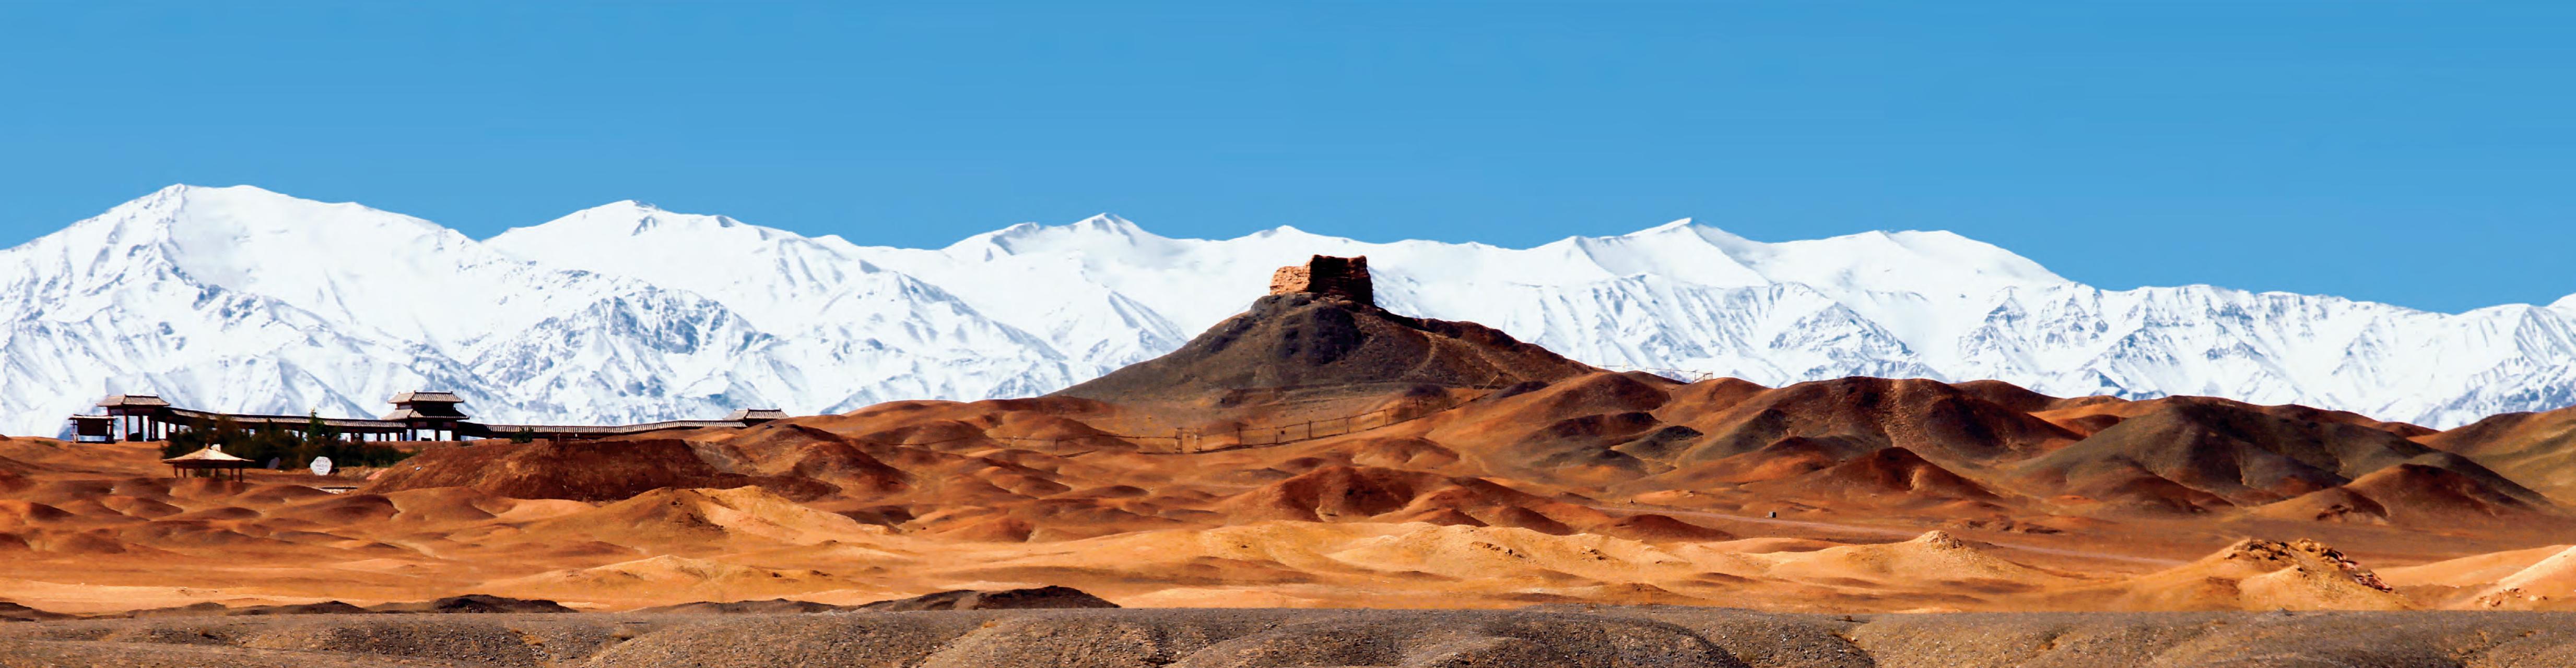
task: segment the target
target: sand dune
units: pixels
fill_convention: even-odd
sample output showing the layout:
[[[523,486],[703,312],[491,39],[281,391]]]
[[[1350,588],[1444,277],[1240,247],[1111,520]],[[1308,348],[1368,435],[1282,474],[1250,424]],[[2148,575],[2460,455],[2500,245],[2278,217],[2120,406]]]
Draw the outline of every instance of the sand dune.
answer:
[[[1755,555],[1772,564],[1764,573],[1769,576],[1813,580],[1839,580],[1860,579],[1896,587],[1940,588],[1953,585],[1975,585],[2025,591],[2077,581],[2076,577],[2012,562],[1940,531],[1931,531],[1911,540],[1887,544],[1841,546],[1818,550]]]
[[[830,492],[829,486],[805,479],[757,480],[747,475],[721,472],[701,459],[686,442],[667,439],[634,439],[609,442],[591,441],[517,443],[482,441],[473,446],[432,450],[392,468],[361,490],[372,494],[421,489],[460,487],[509,498],[613,501],[664,488],[712,487],[719,488],[766,483],[785,493],[810,497]]]
[[[2466,456],[2525,485],[2549,495],[2562,502],[2576,502],[2576,407],[2545,412],[2498,415],[2453,430],[2416,436],[2416,440],[2432,447]]]
[[[1135,448],[1053,452],[1002,439],[1106,433],[1083,420],[1125,420],[1124,409],[1089,399],[916,403],[672,439],[609,440],[550,450],[496,443],[437,451],[355,493],[331,494],[260,471],[244,482],[133,476],[134,462],[93,461],[85,473],[59,468],[57,452],[0,497],[0,552],[21,556],[3,574],[27,583],[0,595],[94,609],[108,601],[293,605],[334,598],[368,604],[485,591],[609,610],[701,600],[788,598],[842,605],[947,590],[1073,585],[1126,605],[1507,607],[1542,602],[1726,604],[1805,610],[2555,607],[2564,565],[2504,540],[2474,541],[2435,558],[2506,555],[2436,578],[2401,568],[2393,592],[2331,549],[2310,543],[2246,542],[2182,566],[2145,568],[2132,549],[2207,551],[2220,527],[2198,517],[2335,526],[2341,539],[2416,545],[2423,527],[2547,533],[2559,510],[2492,484],[2468,462],[2389,444],[2393,427],[2280,425],[2262,409],[2225,415],[2293,435],[2363,433],[2364,446],[2343,445],[2359,475],[2238,514],[2196,467],[2120,474],[2170,484],[2089,497],[2099,466],[2061,482],[2031,479],[2027,462],[2058,458],[2127,425],[2177,424],[2169,409],[2039,397],[1992,384],[1832,383],[1785,392],[1725,380],[1691,384],[1603,372],[1520,386],[1410,424],[1278,447],[1179,456]],[[1929,449],[1962,460],[1946,464],[1913,448],[1957,432],[1917,420],[2081,410],[2119,419],[2092,432],[2006,420],[2022,436]],[[1664,420],[1721,425],[1675,404],[1733,413],[1725,439],[1772,429],[1777,438],[1731,455],[1716,434]],[[2199,515],[2130,515],[2103,500],[2162,494],[2200,510]],[[1761,412],[1788,405],[1848,413],[1762,425]],[[1601,485],[1621,457],[1671,468]],[[665,479],[743,482],[724,488],[649,487]],[[557,468],[629,457],[626,468],[562,471]],[[2315,457],[2294,437],[2265,451]],[[638,461],[675,470],[624,480]],[[215,566],[174,574],[165,564],[191,560]],[[149,448],[127,448],[102,457],[150,458]]]
[[[1640,583],[1685,579],[1698,570],[1691,561],[1643,542],[1589,535],[1558,536],[1517,528],[1445,526],[1402,529],[1399,533],[1359,538],[1334,546],[1320,556],[1360,569],[1429,574],[1461,580],[1525,580],[1560,584],[1577,578],[1597,583]]]
[[[2521,569],[2496,579],[2460,605],[2475,609],[2555,610],[2576,610],[2576,548],[2568,548],[2549,555]]]
[[[2419,607],[2335,549],[2306,539],[2288,542],[2244,540],[2187,565],[2106,584],[2072,588],[2045,596],[2056,604],[2079,608],[2170,610],[2398,610]]]
[[[1071,586],[1129,605],[1510,607],[1541,603],[1664,603],[1829,611],[2072,609],[2181,610],[2548,608],[2565,605],[2576,569],[2562,547],[2576,514],[2533,487],[2561,493],[2564,414],[2511,415],[2446,433],[2344,413],[2201,398],[2050,397],[1994,381],[1844,378],[1771,388],[1729,378],[1694,382],[1588,368],[1477,325],[1413,319],[1356,303],[1292,295],[1269,298],[1174,353],[1046,398],[898,402],[750,426],[562,443],[440,445],[379,473],[353,493],[331,492],[359,480],[254,469],[242,481],[167,477],[156,446],[0,438],[0,598],[80,610],[432,600],[481,590],[544,597],[591,610],[758,597],[840,605],[937,592]],[[2339,551],[2298,537],[2311,534],[2392,565],[2388,585]]]
[[[755,486],[726,489],[658,489],[621,501],[528,524],[524,539],[543,539],[556,536],[581,535],[619,544],[662,545],[678,542],[715,543],[767,543],[809,545],[835,540],[858,540],[886,534],[883,528],[863,524],[846,517],[813,509]]]
[[[513,597],[570,598],[586,601],[613,601],[622,605],[700,601],[728,601],[833,591],[867,586],[861,581],[814,569],[773,569],[721,561],[664,555],[588,568],[563,570],[485,583],[477,589]]]
[[[2382,569],[2378,571],[2388,583],[2401,587],[2425,586],[2468,587],[2493,583],[2571,548],[2565,544],[2534,548],[2487,553],[2419,565]]]

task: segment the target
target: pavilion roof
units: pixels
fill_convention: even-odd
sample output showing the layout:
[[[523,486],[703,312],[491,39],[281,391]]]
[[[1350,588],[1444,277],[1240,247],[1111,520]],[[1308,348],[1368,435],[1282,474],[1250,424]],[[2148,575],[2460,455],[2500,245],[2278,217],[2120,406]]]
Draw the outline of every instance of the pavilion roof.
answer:
[[[166,407],[172,404],[154,395],[111,395],[98,402],[95,406],[106,407],[132,406],[143,407]]]
[[[460,412],[439,408],[403,408],[391,412],[379,418],[380,421],[397,421],[427,419],[461,421],[470,417]]]
[[[167,464],[200,463],[211,463],[215,464],[230,463],[250,464],[249,460],[227,454],[210,446],[191,453],[161,460]]]
[[[413,391],[400,393],[390,399],[389,403],[401,404],[408,403],[460,403],[464,401],[452,392],[434,391]]]

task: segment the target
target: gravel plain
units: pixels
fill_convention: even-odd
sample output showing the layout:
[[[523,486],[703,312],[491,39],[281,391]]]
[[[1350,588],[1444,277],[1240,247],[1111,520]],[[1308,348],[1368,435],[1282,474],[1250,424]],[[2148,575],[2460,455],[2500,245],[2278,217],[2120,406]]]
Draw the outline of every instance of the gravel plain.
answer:
[[[2357,668],[2576,666],[2576,613],[2470,612],[1781,614],[1719,608],[1548,606],[1514,610],[1122,609],[714,614],[338,614],[49,621],[0,624],[0,666],[275,667],[361,666],[670,667],[787,666],[1057,668],[1129,667],[1228,668],[1339,666],[1598,668],[1654,667],[1843,668],[2035,668],[2106,666]]]

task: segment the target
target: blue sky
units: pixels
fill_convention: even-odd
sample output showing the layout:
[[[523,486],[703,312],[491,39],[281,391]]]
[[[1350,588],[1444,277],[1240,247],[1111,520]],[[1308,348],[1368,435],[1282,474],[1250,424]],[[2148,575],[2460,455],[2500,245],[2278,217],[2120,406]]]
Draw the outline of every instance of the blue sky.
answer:
[[[420,215],[478,236],[626,198],[866,243],[930,247],[1019,221],[1060,223],[1108,210],[1170,236],[1232,236],[1281,224],[1364,239],[1426,238],[1523,246],[1576,234],[1617,234],[1688,216],[1763,241],[1882,229],[1947,229],[2011,248],[2075,279],[2113,288],[2194,283],[2333,294],[2440,310],[2552,300],[2576,290],[2576,43],[2569,3],[2279,3],[1394,2],[929,4],[663,3],[0,3],[0,244],[14,245],[169,183],[244,184]]]

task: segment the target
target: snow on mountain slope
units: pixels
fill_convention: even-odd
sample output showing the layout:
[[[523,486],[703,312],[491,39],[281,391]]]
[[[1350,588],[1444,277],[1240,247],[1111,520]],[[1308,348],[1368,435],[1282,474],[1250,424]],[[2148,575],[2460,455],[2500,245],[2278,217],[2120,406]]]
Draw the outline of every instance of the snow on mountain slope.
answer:
[[[172,187],[81,224],[117,227],[116,237],[130,240],[146,254],[132,260],[163,262],[206,286],[269,297],[337,321],[350,322],[442,347],[463,346],[613,294],[615,287],[604,282],[558,278],[555,270],[533,267],[487,248],[457,232],[419,219],[354,205],[313,202],[250,187],[212,188]],[[442,317],[462,311],[474,311],[474,318]]]
[[[2328,297],[2191,286],[2108,291],[2074,283],[2006,250],[1944,232],[1887,232],[1772,244],[1681,220],[1622,236],[1573,238],[1525,249],[1418,241],[1370,244],[1282,227],[1228,240],[1169,239],[1108,214],[1060,226],[1019,224],[932,250],[874,247],[620,201],[478,242],[425,221],[353,205],[310,202],[251,188],[171,187],[0,254],[0,433],[56,433],[63,418],[105,393],[156,391],[185,405],[282,413],[372,414],[393,391],[459,390],[478,414],[505,420],[612,422],[699,417],[757,405],[820,413],[902,398],[969,399],[1040,394],[1170,350],[1259,295],[1271,270],[1315,254],[1370,255],[1382,305],[1404,313],[1483,322],[1589,363],[1709,372],[1773,384],[1855,375],[2005,380],[2057,395],[2207,394],[2268,403],[2297,402],[2446,427],[2494,413],[2576,404],[2576,295],[2548,307],[2505,306],[2449,315]]]
[[[609,422],[715,416],[736,407],[771,406],[810,412],[901,397],[988,394],[1067,384],[1098,371],[1061,364],[1033,338],[982,320],[960,302],[890,303],[867,292],[842,289],[815,293],[855,299],[815,338],[784,340],[705,295],[603,274],[529,263],[425,221],[351,205],[310,202],[258,189],[173,186],[0,254],[0,433],[51,434],[102,394],[155,392],[181,405],[239,411],[372,416],[395,391],[444,388],[464,395],[476,415],[503,421]],[[897,279],[882,291],[898,301],[936,293],[935,288]],[[776,304],[746,303],[768,314],[787,311]]]
[[[713,300],[743,318],[724,337],[758,336],[776,360],[737,370],[740,387],[701,386],[741,406],[777,406],[805,412],[840,411],[900,398],[1014,396],[1046,392],[1113,369],[1066,356],[1047,340],[991,318],[937,286],[869,263],[839,238],[812,239],[723,217],[675,213],[630,201],[592,208],[540,225],[509,230],[485,242],[492,249],[544,264],[618,277]],[[745,353],[714,350],[704,364],[744,359]],[[642,405],[615,414],[656,416]],[[588,366],[588,362],[540,362],[570,369]],[[532,352],[511,359],[552,360]],[[578,395],[577,385],[553,390]]]
[[[1852,375],[2001,378],[2057,394],[2210,394],[2258,401],[2309,403],[2437,424],[2457,424],[2492,411],[2548,407],[2565,389],[2502,390],[2559,360],[2576,359],[2565,311],[2507,307],[2451,316],[2334,298],[2193,287],[2106,291],[2076,284],[2003,249],[1943,232],[1868,233],[1816,240],[1762,244],[1683,220],[1622,236],[1568,239],[1525,250],[1416,241],[1372,244],[1279,228],[1229,240],[1177,240],[1156,236],[1123,219],[1105,215],[1064,226],[1015,225],[936,250],[838,246],[848,261],[886,268],[939,286],[993,317],[1045,339],[1066,356],[1109,368],[1151,357],[1241,308],[1275,268],[1314,254],[1370,255],[1384,304],[1403,312],[1488,323],[1588,362],[1711,372],[1774,384]],[[541,262],[614,273],[620,261],[614,244],[529,244],[511,251]],[[632,268],[621,275],[678,287],[686,281]]]

